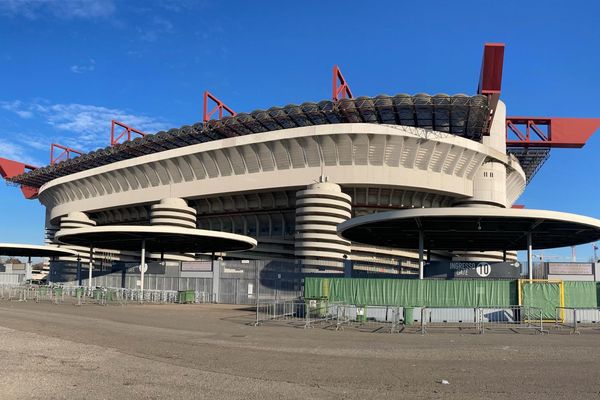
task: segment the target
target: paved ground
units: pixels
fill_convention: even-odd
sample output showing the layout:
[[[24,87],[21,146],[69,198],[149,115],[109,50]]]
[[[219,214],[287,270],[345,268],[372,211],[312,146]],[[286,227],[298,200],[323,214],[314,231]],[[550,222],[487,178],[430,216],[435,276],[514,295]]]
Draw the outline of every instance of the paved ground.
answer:
[[[555,334],[547,335],[503,333],[476,335],[464,333],[391,334],[350,331],[338,332],[322,329],[305,330],[286,326],[249,326],[253,313],[241,307],[216,305],[106,306],[89,305],[83,306],[24,303],[2,301],[0,307],[0,399],[38,398],[51,399],[155,399],[269,399],[409,398],[414,399],[505,399],[510,397],[532,399],[600,399],[600,331],[589,331],[579,335]],[[447,379],[448,385],[438,383]]]

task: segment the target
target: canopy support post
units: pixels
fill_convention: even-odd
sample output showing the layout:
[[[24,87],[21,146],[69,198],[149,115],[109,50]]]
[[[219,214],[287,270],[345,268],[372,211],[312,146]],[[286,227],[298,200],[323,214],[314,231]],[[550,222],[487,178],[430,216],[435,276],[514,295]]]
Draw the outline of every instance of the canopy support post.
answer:
[[[92,286],[92,281],[93,261],[93,253],[94,249],[92,244],[90,244],[89,263],[88,283],[88,287],[91,288]]]
[[[507,260],[507,250],[503,250],[503,262],[506,262]]]
[[[424,234],[422,230],[420,230],[419,233],[419,279],[421,280],[423,279],[424,261]]]
[[[531,232],[527,232],[527,252],[528,272],[528,277],[530,282],[532,281],[533,277],[533,271],[532,250],[532,236]]]
[[[26,266],[25,280],[32,280],[32,271],[31,256],[29,256],[28,259]]]
[[[141,278],[140,283],[141,293],[143,297],[144,285],[144,277],[145,269],[146,247],[146,243],[145,239],[142,239],[141,246],[141,255],[140,270]]]

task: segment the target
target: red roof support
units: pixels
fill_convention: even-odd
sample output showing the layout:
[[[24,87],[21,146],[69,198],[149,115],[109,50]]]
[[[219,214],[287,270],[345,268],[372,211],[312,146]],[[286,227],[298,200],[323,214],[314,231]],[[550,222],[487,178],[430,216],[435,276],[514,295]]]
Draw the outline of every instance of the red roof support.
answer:
[[[126,135],[127,139],[124,141],[131,141],[132,133],[139,135],[143,138],[146,134],[134,128],[128,126],[123,123],[119,122],[115,120],[111,120],[111,146],[117,145],[122,138]],[[115,126],[123,128],[123,131],[115,138]]]
[[[37,169],[37,167],[4,158],[0,158],[0,175],[4,178],[11,178],[22,174],[33,170]],[[20,187],[23,194],[26,199],[33,199],[37,198],[38,194],[38,189],[36,188],[21,185]]]
[[[545,117],[507,117],[506,122],[506,142],[508,147],[542,147],[565,148],[580,148],[584,146],[587,141],[596,130],[600,128],[600,118],[567,118]]]
[[[502,43],[485,43],[484,48],[483,57],[477,93],[487,96],[490,109],[490,114],[488,122],[488,133],[501,93],[504,53],[505,45]]]
[[[347,82],[339,69],[338,65],[334,65],[333,70],[332,96],[333,101],[337,101],[341,98],[353,98],[353,95],[349,86]]]
[[[210,92],[206,91],[204,92],[203,111],[203,121],[208,122],[217,111],[218,113],[218,119],[222,119],[224,110],[230,114],[231,116],[235,116],[236,114],[234,111],[213,95]],[[209,100],[212,100],[216,105],[212,110],[208,111],[208,106]]]
[[[84,154],[83,152],[58,144],[52,143],[50,153],[50,164],[53,165],[61,161],[60,159],[64,157],[64,160],[67,160],[71,158],[71,154],[74,153],[80,156]],[[64,150],[57,155],[55,155],[55,150],[56,148]]]

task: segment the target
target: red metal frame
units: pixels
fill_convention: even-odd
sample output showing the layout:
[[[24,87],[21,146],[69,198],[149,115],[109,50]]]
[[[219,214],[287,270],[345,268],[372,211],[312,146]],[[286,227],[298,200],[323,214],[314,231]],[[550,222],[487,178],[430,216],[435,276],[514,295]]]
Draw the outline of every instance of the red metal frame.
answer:
[[[121,143],[118,142],[126,135],[127,135],[126,141],[131,141],[132,132],[133,133],[137,134],[143,137],[147,134],[140,131],[116,120],[111,120],[111,147]],[[115,136],[115,125],[124,129],[116,138]]]
[[[333,70],[332,93],[332,97],[333,101],[337,101],[341,98],[353,98],[353,95],[349,86],[347,82],[342,74],[340,69],[339,69],[338,65],[334,65]]]
[[[584,146],[587,141],[596,130],[600,128],[600,118],[567,118],[545,117],[506,117],[506,143],[508,147],[542,147],[565,148],[580,148]],[[510,139],[508,134],[512,134],[517,139]]]
[[[504,53],[505,47],[503,43],[485,43],[477,93],[488,97],[488,102],[490,109],[490,113],[488,123],[488,133],[501,93]]]
[[[3,158],[0,158],[0,175],[4,178],[11,178],[22,174],[27,171],[31,171],[37,169],[37,167],[19,162]],[[20,187],[23,194],[26,199],[33,199],[37,198],[38,194],[38,189],[32,187],[21,185]]]
[[[83,152],[64,146],[52,142],[50,152],[50,164],[53,165],[59,161],[64,155],[64,159],[67,160],[71,158],[71,152],[80,155],[80,156],[84,154]],[[57,148],[63,150],[55,157],[55,149]]]
[[[235,116],[236,114],[234,111],[213,95],[210,92],[206,91],[204,92],[203,111],[203,121],[207,123],[218,110],[218,119],[223,119],[223,110],[227,111],[231,116]],[[210,99],[217,105],[210,111],[208,111],[208,103]]]

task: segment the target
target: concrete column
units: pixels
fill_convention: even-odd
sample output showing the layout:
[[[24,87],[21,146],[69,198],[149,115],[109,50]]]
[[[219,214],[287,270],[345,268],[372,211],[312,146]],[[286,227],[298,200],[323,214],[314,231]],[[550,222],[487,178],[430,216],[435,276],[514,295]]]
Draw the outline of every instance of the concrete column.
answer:
[[[530,281],[532,281],[533,277],[533,273],[532,248],[532,236],[531,232],[527,232],[527,251],[528,271],[528,276]]]
[[[419,279],[422,280],[424,275],[424,233],[421,231],[419,231]]]
[[[146,252],[145,239],[142,240],[141,249],[141,254],[140,269],[141,283],[140,287],[143,295],[144,286],[144,282],[145,264]]]
[[[93,245],[90,245],[89,262],[88,286],[90,289],[92,286],[92,281],[93,263],[93,252],[94,250]]]
[[[26,280],[31,280],[32,278],[32,270],[31,257],[28,257],[28,260],[26,264],[25,279]]]
[[[212,281],[213,301],[216,303],[220,302],[219,301],[219,294],[220,272],[220,265],[219,261],[215,259],[213,254],[212,264],[213,270],[213,283]]]

